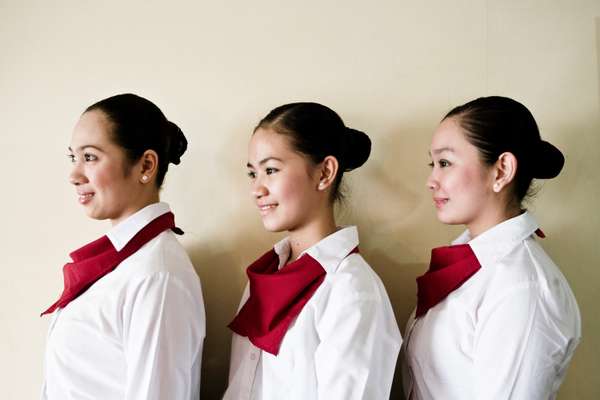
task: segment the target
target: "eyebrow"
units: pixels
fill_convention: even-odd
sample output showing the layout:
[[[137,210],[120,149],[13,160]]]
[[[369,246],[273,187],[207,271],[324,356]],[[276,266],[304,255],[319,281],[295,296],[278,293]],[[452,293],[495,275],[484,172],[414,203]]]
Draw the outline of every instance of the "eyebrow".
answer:
[[[76,149],[80,151],[81,151],[87,148],[92,148],[97,150],[101,152],[103,152],[103,151],[100,147],[93,145],[83,145]],[[69,145],[68,150],[71,152],[73,152],[73,150]]]
[[[433,151],[433,155],[434,154],[437,154],[435,155],[445,152],[455,152],[453,148],[449,147],[441,147],[443,148],[435,149]],[[431,156],[432,152],[429,152],[429,156],[430,154]]]
[[[262,165],[271,160],[282,162],[283,162],[283,160],[279,158],[270,156],[271,157],[267,157],[259,161],[258,166]],[[249,168],[254,168],[254,166],[249,162],[248,161],[246,166]]]

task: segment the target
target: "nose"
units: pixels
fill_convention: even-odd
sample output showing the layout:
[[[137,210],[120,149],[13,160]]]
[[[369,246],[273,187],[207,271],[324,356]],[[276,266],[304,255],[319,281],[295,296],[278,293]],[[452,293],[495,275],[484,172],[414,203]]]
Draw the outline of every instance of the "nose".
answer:
[[[78,162],[74,162],[70,173],[68,178],[70,183],[76,186],[87,182],[87,178],[83,172],[81,164]]]
[[[251,189],[251,193],[252,195],[255,199],[259,199],[263,197],[268,194],[268,190],[266,186],[263,184],[262,180],[257,177],[257,178],[252,181]]]
[[[429,189],[433,191],[439,188],[439,184],[437,179],[435,175],[435,171],[433,168],[432,170],[428,177],[426,181],[426,185]]]

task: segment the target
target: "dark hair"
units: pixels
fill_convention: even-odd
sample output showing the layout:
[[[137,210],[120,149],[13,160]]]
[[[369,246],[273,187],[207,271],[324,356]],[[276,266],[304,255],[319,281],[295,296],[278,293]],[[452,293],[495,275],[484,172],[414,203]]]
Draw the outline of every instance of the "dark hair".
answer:
[[[532,114],[524,105],[510,98],[498,96],[491,96],[478,98],[451,110],[443,119],[455,117],[459,125],[465,131],[467,140],[478,148],[482,161],[488,165],[493,165],[502,153],[509,152],[517,158],[517,169],[514,182],[514,194],[520,205],[529,192],[533,178],[548,179],[556,177],[560,172],[564,164],[564,156],[555,146],[541,139],[538,127]]]
[[[88,107],[85,112],[98,110],[104,113],[113,125],[112,134],[113,141],[125,150],[128,160],[132,163],[138,161],[146,150],[154,150],[158,155],[158,165],[156,183],[158,188],[162,185],[169,163],[180,164],[180,158],[187,149],[187,141],[183,133],[177,125],[167,119],[160,109],[150,101],[134,94],[119,94],[100,101]]]
[[[343,198],[340,188],[343,173],[350,171],[363,165],[369,157],[371,148],[371,141],[365,133],[351,128],[346,127],[340,116],[333,110],[321,104],[309,102],[300,102],[282,105],[269,112],[258,124],[254,131],[260,128],[271,129],[276,132],[290,137],[292,145],[295,150],[305,155],[316,164],[322,162],[325,157],[332,156],[336,158],[339,164],[339,169],[332,188],[332,197],[334,201]]]

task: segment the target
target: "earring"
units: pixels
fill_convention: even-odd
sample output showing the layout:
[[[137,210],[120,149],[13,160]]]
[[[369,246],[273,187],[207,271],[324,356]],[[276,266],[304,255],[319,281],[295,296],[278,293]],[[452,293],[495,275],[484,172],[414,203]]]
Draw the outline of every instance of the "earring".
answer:
[[[500,185],[497,183],[496,182],[493,186],[494,193],[495,192],[499,192],[500,190]]]
[[[318,186],[319,189],[323,189],[324,187],[324,182],[320,182]]]
[[[142,181],[145,182],[148,180],[148,176],[144,175],[142,177]]]

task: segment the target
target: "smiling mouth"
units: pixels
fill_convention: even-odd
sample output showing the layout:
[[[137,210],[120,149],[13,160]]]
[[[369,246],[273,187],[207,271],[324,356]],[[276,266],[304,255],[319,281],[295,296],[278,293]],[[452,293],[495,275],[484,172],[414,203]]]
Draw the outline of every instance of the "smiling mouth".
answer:
[[[277,207],[277,204],[266,204],[264,205],[259,205],[258,207],[259,209],[261,214],[263,215],[269,212]]]
[[[94,193],[84,193],[82,194],[78,194],[78,202],[81,204],[85,204],[89,202],[92,198],[94,195]]]

